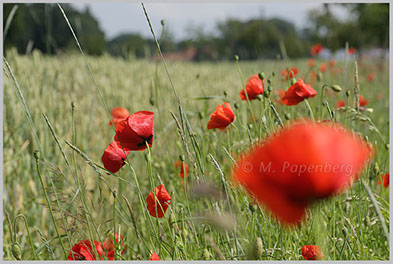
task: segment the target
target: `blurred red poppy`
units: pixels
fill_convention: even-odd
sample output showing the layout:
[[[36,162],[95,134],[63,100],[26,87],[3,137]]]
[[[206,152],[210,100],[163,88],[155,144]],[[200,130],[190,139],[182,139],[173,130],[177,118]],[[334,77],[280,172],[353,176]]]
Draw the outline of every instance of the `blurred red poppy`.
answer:
[[[113,108],[111,113],[112,117],[112,121],[109,122],[108,126],[115,125],[116,127],[117,123],[118,123],[123,120],[129,116],[129,113],[127,109],[120,107],[117,107]]]
[[[108,237],[103,243],[103,247],[105,251],[107,254],[109,260],[114,260],[115,248],[114,244],[113,243],[113,239],[108,233]],[[121,254],[122,254],[125,252],[126,248],[123,243],[124,243],[124,237],[121,235],[120,234],[121,246],[122,249]],[[115,237],[116,243],[119,243],[119,234],[117,233],[116,232]],[[113,237],[113,234],[112,235]],[[119,254],[119,251],[118,252]]]
[[[171,197],[165,188],[164,185],[160,185],[154,189],[155,193],[151,192],[148,195],[146,200],[147,204],[147,208],[151,216],[161,218],[163,217],[170,204]]]
[[[348,49],[348,54],[351,55],[355,54],[356,53],[356,49],[352,47]]]
[[[321,64],[319,68],[319,71],[323,73],[327,71],[327,65],[325,64]]]
[[[298,74],[298,69],[294,67],[291,67],[289,70],[289,71],[286,69],[281,72],[281,76],[287,80],[288,80],[288,75],[290,79],[291,78],[292,78]]]
[[[362,95],[359,95],[359,104],[360,106],[364,106],[368,104],[369,101],[365,99]]]
[[[258,74],[254,74],[249,78],[245,87],[247,94],[249,100],[253,100],[256,99],[258,94],[263,94],[263,86],[262,81],[259,77]],[[242,89],[239,94],[242,100],[247,100],[244,89]]]
[[[374,80],[375,78],[375,73],[370,73],[367,77],[367,81],[370,82]]]
[[[125,151],[126,155],[125,155],[123,150],[118,146],[116,142],[112,142],[106,149],[103,154],[102,157],[102,161],[105,168],[113,173],[115,173],[119,171],[121,167],[125,164],[124,162],[126,159],[129,153],[129,151]]]
[[[179,161],[175,161],[175,168],[179,169],[180,167],[180,177],[183,178],[186,176],[187,177],[189,173],[189,167],[188,165],[184,163],[184,167],[183,166],[183,162]],[[185,167],[185,172],[184,174],[184,169]]]
[[[82,240],[77,243],[73,245],[71,250],[68,256],[68,260],[96,260],[96,256],[95,251],[91,244],[90,240]],[[94,241],[95,246],[97,250],[97,252],[101,260],[103,259],[103,254],[104,254],[102,245],[98,241]]]
[[[337,108],[344,107],[346,104],[344,100],[338,100],[337,103]]]
[[[306,245],[301,248],[301,250],[302,256],[307,260],[319,260],[323,258],[324,258],[323,252],[321,250],[319,246],[313,245]]]
[[[362,140],[340,126],[334,126],[330,123],[307,123],[296,123],[285,128],[257,146],[238,160],[238,166],[234,167],[233,174],[235,181],[243,185],[248,192],[271,211],[273,215],[286,225],[292,225],[299,224],[304,217],[307,207],[315,201],[337,194],[350,187],[351,183],[357,179],[364,164],[370,156],[371,152],[369,145],[364,144]]]
[[[312,47],[310,50],[310,54],[313,56],[317,55],[323,50],[323,46],[322,45],[318,43],[319,44],[316,44],[313,46]]]
[[[380,186],[382,183],[384,188],[388,188],[389,186],[389,173],[388,173],[384,175],[381,175],[378,183]]]
[[[215,111],[210,115],[210,119],[207,126],[208,129],[213,129],[217,128],[221,130],[224,130],[228,125],[234,121],[235,117],[231,107],[230,107],[229,103],[225,102],[222,104],[218,105]]]
[[[116,134],[114,139],[120,148],[121,145],[126,151],[135,150],[139,151],[143,150],[147,148],[146,143],[148,143],[149,147],[152,147],[153,140],[154,134],[153,125],[154,113],[147,111],[141,111],[133,114],[129,116],[125,119],[117,124],[116,129]]]
[[[329,62],[329,66],[332,67],[334,67],[336,64],[336,60],[335,59],[331,59]]]
[[[308,65],[310,68],[314,66],[315,64],[315,60],[311,58],[308,60]]]
[[[151,261],[156,261],[160,260],[159,256],[153,251],[150,258]]]
[[[290,105],[296,105],[305,99],[307,99],[311,97],[314,97],[317,93],[310,85],[303,83],[305,82],[301,79],[290,87],[288,89],[285,93],[281,100],[282,103],[289,106]]]

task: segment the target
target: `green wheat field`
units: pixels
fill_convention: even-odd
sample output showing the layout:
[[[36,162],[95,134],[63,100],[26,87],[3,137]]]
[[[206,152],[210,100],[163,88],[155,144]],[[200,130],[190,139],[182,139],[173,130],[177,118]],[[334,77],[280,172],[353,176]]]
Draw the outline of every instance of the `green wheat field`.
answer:
[[[238,67],[235,60],[223,62],[166,62],[170,77],[193,132],[183,129],[179,107],[166,71],[162,62],[132,59],[126,60],[106,56],[86,58],[91,69],[90,73],[80,52],[47,57],[36,50],[29,56],[18,55],[15,50],[9,50],[5,55],[9,68],[4,65],[4,80],[3,143],[4,153],[3,174],[4,236],[3,255],[5,260],[13,260],[20,247],[20,259],[65,260],[73,245],[83,239],[102,241],[115,232],[124,236],[124,252],[115,257],[119,260],[148,260],[154,250],[162,260],[303,260],[301,249],[304,245],[320,245],[325,260],[387,260],[389,256],[389,189],[378,184],[380,176],[389,172],[389,87],[388,61],[375,59],[358,61],[360,94],[369,102],[358,114],[354,107],[337,109],[337,100],[347,101],[346,91],[350,91],[348,100],[353,103],[355,82],[355,61],[348,58],[335,64],[336,71],[331,68],[314,80],[306,60],[270,60],[247,62],[239,58]],[[275,220],[265,208],[256,204],[246,191],[231,180],[231,169],[237,156],[251,147],[256,140],[267,138],[260,121],[263,116],[270,131],[281,129],[271,108],[265,107],[257,100],[250,101],[257,123],[253,120],[246,101],[241,101],[239,94],[250,75],[263,72],[271,84],[272,90],[270,97],[283,124],[309,116],[305,103],[294,106],[279,104],[278,90],[289,88],[290,82],[282,79],[281,72],[288,67],[296,67],[300,70],[296,77],[308,80],[319,94],[308,100],[315,115],[319,120],[321,103],[321,87],[325,84],[338,84],[343,90],[337,93],[327,89],[325,97],[338,122],[359,133],[375,147],[375,155],[353,186],[343,194],[315,203],[307,212],[307,217],[300,227],[287,228]],[[134,170],[125,164],[115,176],[100,168],[102,154],[114,137],[114,128],[107,125],[111,119],[105,107],[110,112],[113,107],[124,107],[131,113],[144,110],[154,112],[154,140],[150,156],[147,151],[131,151],[127,159]],[[173,199],[164,218],[155,218],[149,215],[143,204],[152,188],[163,183]],[[236,128],[228,131],[206,130],[210,115],[224,99],[230,103],[236,117],[234,124]],[[173,164],[182,157],[191,169],[183,189],[178,169]],[[34,155],[35,150],[40,151],[39,166],[53,214],[52,218],[41,184]],[[324,61],[316,59],[315,73]],[[373,82],[366,79],[370,73],[376,74]],[[329,119],[327,107],[323,106],[325,119]],[[171,112],[178,118],[176,122]]]

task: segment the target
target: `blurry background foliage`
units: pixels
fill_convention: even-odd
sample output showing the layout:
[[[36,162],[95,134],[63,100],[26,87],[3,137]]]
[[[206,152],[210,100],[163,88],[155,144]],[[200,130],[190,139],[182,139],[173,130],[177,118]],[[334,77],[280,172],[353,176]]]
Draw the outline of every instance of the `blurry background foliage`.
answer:
[[[360,52],[364,49],[375,47],[388,48],[389,40],[389,4],[338,4],[349,10],[350,15],[345,19],[335,16],[329,7],[336,4],[324,4],[322,9],[316,9],[309,12],[309,21],[305,28],[297,29],[291,22],[278,18],[253,18],[247,21],[229,19],[216,25],[218,34],[214,35],[207,33],[200,27],[189,28],[190,33],[188,38],[176,41],[168,27],[161,44],[163,52],[179,52],[192,48],[195,52],[194,61],[208,60],[223,60],[232,59],[233,54],[237,54],[243,59],[276,58],[277,54],[282,54],[281,48],[285,47],[287,55],[292,58],[297,58],[307,56],[310,47],[316,43],[320,43],[332,51],[344,47],[346,41]],[[18,8],[8,30],[4,43],[5,50],[15,46],[20,54],[30,53],[32,49],[37,49],[46,54],[54,54],[76,49],[74,42],[60,11],[55,4],[18,4]],[[121,34],[111,39],[107,39],[97,20],[91,13],[88,7],[82,12],[78,11],[69,4],[62,4],[78,36],[85,51],[91,55],[100,55],[106,53],[121,57],[152,58],[155,54],[155,45],[151,38],[144,37],[138,33],[129,33]],[[4,4],[3,26],[15,4]]]

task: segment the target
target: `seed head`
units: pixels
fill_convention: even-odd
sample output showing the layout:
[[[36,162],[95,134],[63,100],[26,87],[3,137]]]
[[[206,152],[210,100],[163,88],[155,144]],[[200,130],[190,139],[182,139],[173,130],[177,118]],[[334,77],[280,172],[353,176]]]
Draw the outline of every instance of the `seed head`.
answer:
[[[257,259],[259,259],[262,255],[263,249],[263,245],[261,237],[259,237],[256,239],[255,246],[255,251]]]

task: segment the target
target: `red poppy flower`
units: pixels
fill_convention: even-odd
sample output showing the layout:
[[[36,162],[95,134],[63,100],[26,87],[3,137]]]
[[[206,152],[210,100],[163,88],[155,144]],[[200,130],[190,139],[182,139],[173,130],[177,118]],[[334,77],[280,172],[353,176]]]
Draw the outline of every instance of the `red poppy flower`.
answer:
[[[364,106],[368,104],[369,101],[365,99],[362,95],[359,95],[359,104],[360,106]]]
[[[313,56],[317,55],[323,50],[323,46],[322,45],[318,43],[319,44],[316,44],[313,46],[312,47],[310,50],[310,54]]]
[[[384,188],[388,188],[389,186],[389,173],[388,173],[384,175],[381,175],[378,183],[380,186],[382,182]]]
[[[348,54],[351,55],[355,54],[356,53],[356,49],[352,47],[348,49]]]
[[[289,73],[287,69],[286,69],[281,72],[281,76],[287,80],[288,80],[288,75],[290,79],[291,78],[292,78],[298,74],[298,69],[294,67],[293,67],[289,69]]]
[[[118,123],[123,120],[129,116],[129,113],[127,109],[120,107],[117,107],[113,108],[111,113],[112,117],[112,121],[109,122],[108,126],[115,125],[116,127],[117,123]]]
[[[125,151],[126,155],[125,155],[123,150],[118,146],[116,142],[112,142],[106,149],[103,154],[102,157],[102,161],[105,168],[113,173],[115,173],[119,171],[121,167],[125,164],[124,162],[126,159],[129,153],[129,151]]]
[[[383,95],[380,91],[376,96],[377,100],[382,100],[383,96]]]
[[[235,117],[235,116],[229,104],[230,103],[224,102],[223,105],[218,105],[215,111],[210,115],[210,119],[207,126],[208,129],[213,129],[217,128],[221,130],[224,130],[228,125],[234,121]]]
[[[325,64],[321,64],[319,68],[319,71],[323,73],[327,71],[327,65]]]
[[[249,100],[253,100],[256,99],[258,94],[263,94],[263,86],[262,81],[259,77],[258,74],[254,74],[249,78],[245,87],[247,94]],[[242,100],[246,101],[247,100],[244,89],[242,89],[239,94]]]
[[[308,65],[310,68],[314,66],[315,64],[315,60],[311,58],[308,60]]]
[[[90,240],[82,240],[72,246],[72,248],[68,256],[68,260],[96,260],[96,256],[95,251],[91,244]],[[101,243],[94,241],[95,246],[97,250],[97,252],[101,260],[102,260],[103,250]]]
[[[333,126],[328,123],[313,123],[308,122],[294,124],[271,136],[266,141],[261,143],[237,161],[238,167],[234,167],[233,176],[235,181],[243,185],[248,192],[271,211],[273,215],[287,225],[299,224],[305,215],[306,209],[313,202],[339,193],[350,186],[352,182],[356,180],[365,162],[370,156],[371,150],[368,145],[363,144],[362,140],[340,126]]]
[[[147,148],[146,144],[147,142],[151,148],[152,146],[154,134],[153,125],[154,113],[147,111],[141,111],[133,114],[129,116],[125,119],[117,124],[116,129],[116,134],[114,138],[117,144],[123,147],[126,151],[135,150],[140,151]]]
[[[290,105],[296,105],[305,99],[307,99],[311,97],[313,97],[318,93],[309,85],[304,83],[303,79],[299,79],[297,83],[294,84],[290,87],[288,89],[285,93],[281,100],[282,103],[289,106]]]
[[[301,250],[302,256],[307,260],[319,260],[323,258],[324,258],[323,252],[321,250],[319,246],[313,245],[306,245],[301,248]]]
[[[147,204],[147,208],[151,216],[161,218],[163,217],[170,204],[171,197],[165,188],[164,185],[159,185],[157,188],[156,186],[154,190],[155,192],[155,197],[153,193],[154,192],[150,192],[146,200]],[[156,213],[157,210],[157,215]]]
[[[334,67],[336,64],[336,60],[335,59],[331,59],[329,62],[329,66],[332,67]]]
[[[345,101],[341,100],[338,100],[337,103],[337,108],[344,107],[346,105]]]
[[[106,252],[107,252],[108,258],[110,260],[114,260],[115,251],[115,247],[113,243],[113,239],[112,237],[108,235],[108,237],[103,243],[103,247]],[[122,249],[121,254],[122,254],[125,252],[126,248],[123,244],[124,240],[123,236],[121,235],[120,234],[121,246]],[[116,232],[115,237],[116,243],[119,243],[119,234],[117,233]]]
[[[179,161],[176,161],[174,165],[175,165],[175,168],[180,168],[180,177],[183,178],[186,176],[186,178],[189,174],[189,167],[188,165],[184,163],[184,167],[183,166],[183,162]],[[184,169],[185,167],[185,172],[184,174]]]
[[[372,81],[375,79],[375,73],[370,73],[367,77],[367,81],[371,82]]]
[[[151,261],[155,261],[160,260],[159,256],[153,251],[150,258]]]

